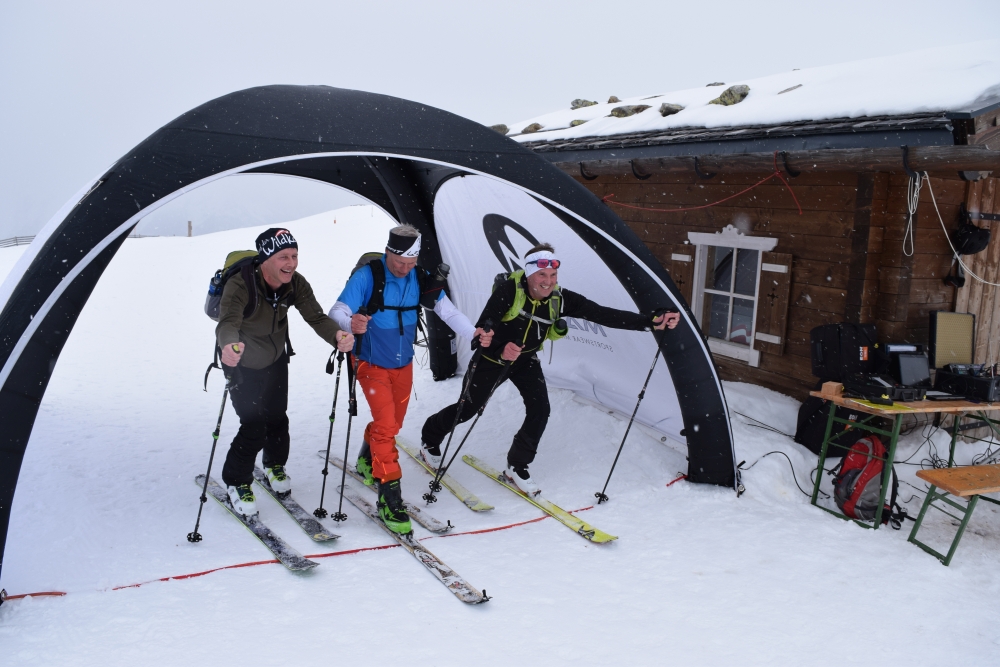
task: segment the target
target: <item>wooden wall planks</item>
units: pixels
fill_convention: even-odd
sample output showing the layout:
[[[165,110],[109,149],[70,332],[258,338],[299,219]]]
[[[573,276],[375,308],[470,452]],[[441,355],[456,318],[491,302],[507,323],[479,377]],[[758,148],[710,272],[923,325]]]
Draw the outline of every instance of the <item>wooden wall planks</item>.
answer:
[[[925,187],[922,191],[914,226],[915,253],[909,257],[901,251],[906,222],[906,190],[909,177],[900,173],[806,173],[790,181],[804,210],[801,216],[784,186],[770,182],[724,204],[696,211],[674,212],[629,209],[608,204],[650,248],[668,271],[685,271],[679,278],[689,290],[688,267],[671,261],[671,256],[690,231],[716,233],[730,223],[748,234],[779,238],[775,252],[793,256],[784,351],[779,354],[763,350],[758,369],[725,357],[715,356],[723,378],[756,383],[802,399],[816,383],[811,373],[809,331],[816,326],[839,321],[876,322],[881,340],[926,342],[929,310],[951,308],[956,291],[942,282],[950,264],[950,251]],[[700,206],[736,193],[761,179],[755,174],[722,174],[704,181],[691,174],[660,174],[641,182],[630,176],[600,176],[593,181],[578,180],[599,198],[614,193],[613,201],[638,206],[661,208]],[[960,205],[969,201],[969,186],[954,174],[932,174],[934,191],[946,224],[953,227]],[[1000,298],[989,301],[990,319],[1000,331]],[[994,240],[1000,254],[1000,232]],[[1000,201],[993,185],[992,200]]]

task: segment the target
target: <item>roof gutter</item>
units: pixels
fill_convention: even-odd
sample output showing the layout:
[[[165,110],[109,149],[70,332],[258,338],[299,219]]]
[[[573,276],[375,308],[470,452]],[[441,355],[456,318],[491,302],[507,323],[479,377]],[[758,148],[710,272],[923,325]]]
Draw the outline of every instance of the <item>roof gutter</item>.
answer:
[[[714,154],[704,153],[647,158],[575,159],[563,152],[544,155],[558,167],[571,175],[587,179],[601,175],[618,176],[633,174],[639,179],[651,174],[696,172],[703,174],[744,172],[773,173],[776,165],[791,176],[806,172],[862,171],[883,172],[934,171],[1000,171],[1000,151],[992,151],[983,146],[895,146],[890,147],[778,151],[735,154]]]

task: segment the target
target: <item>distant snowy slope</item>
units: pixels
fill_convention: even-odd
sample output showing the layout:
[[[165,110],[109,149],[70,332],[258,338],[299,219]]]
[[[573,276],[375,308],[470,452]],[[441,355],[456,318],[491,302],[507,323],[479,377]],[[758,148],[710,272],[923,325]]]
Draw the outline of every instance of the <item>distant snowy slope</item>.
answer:
[[[631,97],[614,103],[602,103],[573,110],[565,109],[510,123],[510,133],[517,141],[528,142],[623,134],[686,127],[716,128],[773,124],[796,121],[965,110],[1000,100],[1000,40],[991,40],[793,71],[747,80],[725,81],[723,85]],[[729,87],[740,84],[749,86],[750,94],[740,104],[725,106],[708,103]],[[650,105],[645,111],[623,118],[609,116],[613,108],[624,105]],[[664,118],[658,111],[663,103],[682,105],[684,110]],[[542,125],[542,131],[519,134],[534,122]],[[571,129],[571,121],[587,121]]]

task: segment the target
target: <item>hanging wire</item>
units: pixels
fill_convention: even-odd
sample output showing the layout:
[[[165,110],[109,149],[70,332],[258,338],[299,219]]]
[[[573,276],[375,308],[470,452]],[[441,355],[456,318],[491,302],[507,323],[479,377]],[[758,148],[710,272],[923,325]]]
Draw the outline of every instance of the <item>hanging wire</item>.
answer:
[[[984,279],[973,272],[969,268],[962,260],[960,255],[956,249],[955,249],[940,212],[936,200],[927,172],[924,172],[924,179],[931,197],[933,205],[945,236],[953,252],[955,259],[963,268],[967,274],[984,284],[1000,288],[1000,284],[991,282]]]
[[[912,257],[915,251],[915,247],[913,223],[917,211],[919,200],[919,195],[923,180],[926,178],[926,171],[923,177],[917,172],[914,179],[913,175],[909,179],[907,189],[907,197],[908,217],[906,229],[904,233],[902,248],[903,254],[908,257]],[[907,251],[907,245],[909,245],[909,251]]]

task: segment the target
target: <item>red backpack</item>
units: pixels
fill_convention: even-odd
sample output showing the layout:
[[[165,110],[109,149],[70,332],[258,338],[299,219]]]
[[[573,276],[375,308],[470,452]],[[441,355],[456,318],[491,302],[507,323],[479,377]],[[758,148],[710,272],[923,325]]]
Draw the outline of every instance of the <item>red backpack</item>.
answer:
[[[877,436],[871,435],[857,441],[843,459],[834,480],[834,494],[837,505],[846,516],[863,521],[873,521],[877,510],[887,450]],[[891,473],[891,491],[886,498],[881,519],[883,524],[891,523],[892,527],[898,529],[905,514],[892,512],[894,507],[898,508],[896,501],[898,490],[898,481],[894,468]]]

